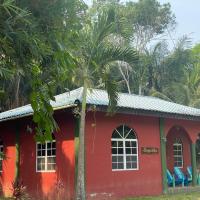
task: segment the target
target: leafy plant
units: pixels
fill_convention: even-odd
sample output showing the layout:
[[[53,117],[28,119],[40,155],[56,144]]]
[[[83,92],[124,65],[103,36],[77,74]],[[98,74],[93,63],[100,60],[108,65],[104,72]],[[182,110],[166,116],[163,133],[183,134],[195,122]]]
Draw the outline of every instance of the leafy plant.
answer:
[[[30,200],[30,198],[26,190],[26,186],[24,186],[23,182],[18,180],[12,183],[12,189],[11,189],[13,192],[13,198],[17,200]]]

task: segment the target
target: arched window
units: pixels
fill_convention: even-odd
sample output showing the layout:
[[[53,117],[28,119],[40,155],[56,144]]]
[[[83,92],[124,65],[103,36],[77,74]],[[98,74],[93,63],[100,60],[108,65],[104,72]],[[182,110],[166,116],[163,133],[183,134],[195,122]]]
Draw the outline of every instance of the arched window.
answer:
[[[182,168],[183,166],[183,147],[181,139],[178,139],[178,138],[174,141],[173,146],[173,151],[174,161],[174,165],[175,167],[179,167]]]
[[[138,141],[136,135],[132,129],[125,125],[121,125],[113,131],[112,138],[111,137],[112,153],[112,170],[134,170],[138,169]]]
[[[37,152],[36,161],[36,171],[39,172],[51,171],[55,171],[56,163],[56,141],[54,135],[52,135],[53,140],[51,141],[47,141],[44,143],[37,142],[36,147],[36,154]]]
[[[4,154],[3,150],[4,151],[3,141],[1,139],[0,142],[0,171],[1,173],[3,169],[2,166]]]

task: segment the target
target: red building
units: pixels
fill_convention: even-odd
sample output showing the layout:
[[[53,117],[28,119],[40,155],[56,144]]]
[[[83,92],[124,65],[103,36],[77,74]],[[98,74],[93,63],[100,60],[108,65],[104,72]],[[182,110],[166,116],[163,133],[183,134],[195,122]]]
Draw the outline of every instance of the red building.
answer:
[[[196,186],[196,172],[197,168],[196,159],[196,142],[198,138],[200,130],[200,110],[166,101],[157,98],[125,94],[120,93],[118,103],[117,112],[113,117],[105,115],[108,103],[107,93],[102,90],[94,90],[90,93],[88,90],[87,101],[86,128],[86,183],[87,199],[118,199],[122,197],[152,195],[159,195],[168,191],[166,173],[167,167],[172,173],[174,166],[180,167],[185,173],[187,166],[192,166],[193,172],[193,185]],[[34,141],[34,125],[31,119],[33,112],[30,105],[25,106],[1,113],[0,114],[0,151],[4,153],[5,158],[0,160],[0,168],[1,172],[0,180],[3,194],[7,196],[12,195],[12,184],[17,178],[22,181],[24,186],[26,186],[28,193],[40,200],[44,197],[47,199],[73,199],[75,187],[76,165],[76,148],[78,140],[78,118],[73,114],[74,109],[78,107],[82,98],[82,88],[56,96],[56,101],[51,103],[55,111],[55,118],[60,128],[59,132],[54,134],[54,140],[41,144]]]

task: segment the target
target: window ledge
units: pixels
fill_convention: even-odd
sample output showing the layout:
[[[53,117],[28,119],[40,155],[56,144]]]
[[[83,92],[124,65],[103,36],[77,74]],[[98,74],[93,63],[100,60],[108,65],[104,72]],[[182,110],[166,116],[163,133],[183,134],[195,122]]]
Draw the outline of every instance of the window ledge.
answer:
[[[36,173],[55,173],[57,171],[55,170],[51,170],[47,171],[36,171]]]
[[[112,172],[121,171],[138,171],[140,169],[138,168],[134,169],[112,169]]]

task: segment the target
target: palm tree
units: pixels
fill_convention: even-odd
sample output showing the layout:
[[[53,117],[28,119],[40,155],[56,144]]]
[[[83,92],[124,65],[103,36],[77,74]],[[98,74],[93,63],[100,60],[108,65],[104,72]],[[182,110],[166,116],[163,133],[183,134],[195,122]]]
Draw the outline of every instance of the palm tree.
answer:
[[[155,89],[150,91],[150,95],[153,96],[170,101],[172,101],[186,105],[198,108],[200,108],[200,66],[198,63],[194,63],[189,66],[184,66],[183,75],[182,80],[179,82],[172,82],[164,88],[162,92],[159,92]]]
[[[184,71],[184,77],[181,83],[176,85],[176,91],[177,95],[183,96],[184,104],[190,106],[200,108],[200,67],[199,63],[195,63],[188,67],[185,66]]]
[[[83,28],[79,34],[79,47],[80,51],[76,52],[76,57],[78,57],[77,64],[77,68],[73,71],[74,75],[74,79],[79,85],[83,85],[82,103],[81,108],[80,120],[79,141],[78,165],[78,169],[76,191],[76,199],[85,200],[86,196],[85,189],[85,170],[84,172],[85,164],[85,126],[86,106],[86,102],[87,90],[92,87],[96,83],[104,86],[108,93],[109,101],[109,111],[113,111],[113,108],[116,106],[118,97],[117,92],[117,84],[111,78],[110,68],[114,66],[112,65],[121,61],[131,64],[135,63],[137,60],[137,55],[135,51],[131,48],[126,46],[120,46],[119,44],[115,44],[110,38],[117,34],[117,30],[115,20],[115,14],[113,9],[107,9],[109,10],[100,12],[95,18],[94,17],[91,23],[83,27]],[[100,80],[97,83],[96,80]]]

